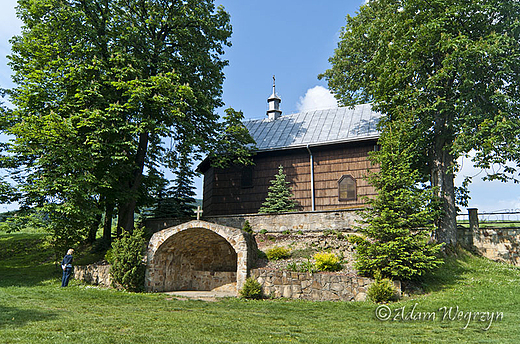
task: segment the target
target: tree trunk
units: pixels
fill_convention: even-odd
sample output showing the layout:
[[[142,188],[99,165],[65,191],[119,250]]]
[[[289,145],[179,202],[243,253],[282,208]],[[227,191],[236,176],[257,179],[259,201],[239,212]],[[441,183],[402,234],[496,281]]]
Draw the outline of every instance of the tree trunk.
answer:
[[[118,238],[122,233],[124,231],[132,233],[134,228],[134,216],[136,204],[137,192],[141,184],[144,165],[149,137],[149,132],[140,133],[139,139],[139,143],[135,159],[135,165],[136,167],[128,184],[128,197],[121,201],[124,202],[119,205],[117,231]]]
[[[435,146],[433,152],[433,161],[431,172],[432,185],[438,188],[438,197],[440,197],[444,211],[439,220],[436,235],[436,241],[451,245],[455,245],[457,241],[456,212],[454,180],[453,168],[454,164],[454,157],[446,148],[445,143],[446,141],[443,135],[438,135],[435,140]]]
[[[114,211],[114,204],[111,202],[107,202],[106,206],[105,207],[105,217],[103,227],[103,238],[107,244],[111,243],[112,237],[112,222]]]
[[[101,220],[101,214],[97,214],[89,230],[87,241],[87,243],[92,244],[95,242],[96,238],[97,231],[98,231]]]

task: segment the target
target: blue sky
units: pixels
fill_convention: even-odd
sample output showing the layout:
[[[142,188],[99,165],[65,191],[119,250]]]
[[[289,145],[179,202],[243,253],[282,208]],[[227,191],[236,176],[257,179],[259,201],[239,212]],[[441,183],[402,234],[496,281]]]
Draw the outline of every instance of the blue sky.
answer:
[[[226,77],[223,90],[223,99],[227,107],[232,107],[243,111],[246,118],[263,118],[267,109],[267,99],[272,90],[272,76],[276,75],[276,87],[278,95],[282,98],[281,108],[284,114],[294,113],[304,109],[335,107],[335,101],[326,90],[326,82],[317,79],[317,75],[329,68],[328,58],[332,55],[338,41],[340,29],[345,23],[346,14],[353,15],[364,1],[329,0],[325,1],[307,0],[268,0],[260,1],[216,0],[216,4],[222,4],[230,14],[233,27],[232,46],[226,50],[225,58],[229,61],[229,66],[224,70]],[[487,172],[473,169],[468,158],[462,161],[463,168],[460,175],[478,175],[470,187],[471,194],[470,207],[476,207],[484,211],[494,211],[506,209],[520,209],[520,185],[510,183],[484,182],[479,179]],[[5,56],[10,52],[9,38],[20,32],[20,23],[15,15],[16,0],[2,0],[2,10],[0,16],[0,87],[11,87],[10,72]],[[198,198],[202,193],[202,178],[197,178],[196,183]],[[11,207],[4,205],[0,205],[0,212]],[[219,113],[223,114],[223,109],[218,109]],[[0,136],[0,141],[7,138]],[[457,182],[463,179],[459,177]]]

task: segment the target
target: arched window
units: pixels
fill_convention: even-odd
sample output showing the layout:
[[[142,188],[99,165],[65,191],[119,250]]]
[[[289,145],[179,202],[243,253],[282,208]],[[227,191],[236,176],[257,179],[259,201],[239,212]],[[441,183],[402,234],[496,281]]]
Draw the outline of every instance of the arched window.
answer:
[[[339,201],[343,201],[356,200],[357,198],[357,190],[356,181],[352,176],[348,175],[343,175],[338,181],[338,187]]]

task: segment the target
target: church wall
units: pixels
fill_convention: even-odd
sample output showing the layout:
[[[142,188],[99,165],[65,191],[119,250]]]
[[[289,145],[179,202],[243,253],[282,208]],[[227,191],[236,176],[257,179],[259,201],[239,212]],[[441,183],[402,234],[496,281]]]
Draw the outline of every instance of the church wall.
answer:
[[[278,171],[278,166],[283,165],[299,211],[312,211],[310,164],[309,153],[305,148],[272,152],[266,152],[260,153],[254,157],[253,176],[253,187],[241,187],[242,167],[234,167],[226,169],[216,169],[211,167],[204,172],[204,199],[203,204],[204,216],[256,213],[266,198],[270,182]],[[364,204],[361,196],[375,194],[375,190],[363,178],[368,169],[374,168],[368,160],[368,152],[374,149],[375,141],[369,142],[317,147],[311,148],[314,156],[315,200],[316,210],[331,210],[360,207]],[[338,180],[344,175],[350,175],[357,180],[357,200],[339,201],[338,188]]]

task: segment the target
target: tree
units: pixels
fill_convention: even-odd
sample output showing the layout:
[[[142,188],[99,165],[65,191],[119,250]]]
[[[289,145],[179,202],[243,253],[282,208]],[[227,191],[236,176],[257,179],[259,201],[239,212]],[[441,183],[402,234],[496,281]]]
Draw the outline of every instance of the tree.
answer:
[[[69,225],[78,231],[87,232],[94,226],[98,226],[105,213],[105,234],[109,236],[111,220],[116,209],[118,217],[118,232],[133,230],[135,209],[143,192],[143,183],[150,174],[160,175],[160,167],[175,169],[179,164],[177,157],[189,154],[190,159],[196,159],[209,150],[209,144],[218,134],[219,126],[215,108],[221,105],[222,69],[228,62],[220,59],[231,32],[228,14],[221,8],[216,9],[212,0],[189,2],[142,0],[24,0],[19,2],[18,13],[24,24],[21,35],[12,39],[13,53],[9,56],[16,87],[7,91],[15,108],[11,113],[3,112],[8,121],[4,131],[16,137],[7,150],[19,168],[12,174],[18,181],[22,194],[20,200],[25,207],[48,207],[50,211],[70,219]],[[173,139],[175,148],[186,152],[169,152],[162,143],[167,136]]]
[[[254,164],[252,158],[256,149],[256,143],[243,123],[244,116],[242,111],[237,111],[232,108],[227,108],[225,112],[224,120],[221,124],[220,134],[215,141],[215,144],[210,156],[212,166],[220,168],[226,168],[232,165],[241,165],[245,166]]]
[[[412,167],[418,144],[409,138],[408,123],[404,121],[389,125],[388,130],[383,131],[379,140],[381,149],[370,156],[371,162],[380,166],[379,171],[370,173],[367,179],[377,190],[377,195],[373,198],[366,198],[370,207],[361,214],[365,226],[361,226],[357,229],[366,237],[354,237],[353,241],[357,243],[356,252],[356,269],[363,275],[374,276],[379,272],[384,277],[402,280],[416,279],[440,265],[442,261],[439,256],[442,245],[430,241],[434,229],[434,225],[441,213],[440,205],[432,187],[422,188],[418,185],[419,171]]]
[[[177,217],[181,218],[186,217],[193,217],[195,208],[195,194],[193,184],[194,171],[191,168],[191,159],[187,156],[183,156],[179,158],[179,165],[176,171],[176,175],[174,185],[168,188],[164,185],[158,198],[157,199],[157,203],[153,215],[155,217]]]
[[[265,200],[262,206],[259,210],[259,213],[273,213],[294,211],[296,206],[295,202],[291,199],[293,196],[292,192],[289,186],[290,183],[286,181],[286,176],[284,173],[283,166],[279,165],[279,170],[277,174],[273,180],[271,180],[271,186],[269,186],[269,190],[268,195]]]
[[[408,129],[425,143],[417,149],[424,154],[424,159],[419,159],[433,186],[437,187],[439,197],[443,202],[443,215],[438,222],[437,240],[452,244],[456,242],[456,212],[454,180],[457,158],[475,150],[474,164],[486,169],[495,164],[503,165],[503,169],[486,177],[490,179],[513,180],[518,181],[518,168],[505,164],[510,161],[520,163],[520,110],[520,81],[517,76],[520,71],[520,31],[516,29],[520,12],[520,3],[508,0],[378,0],[367,2],[354,17],[348,16],[338,46],[330,60],[332,67],[320,76],[328,80],[329,86],[342,103],[350,105],[372,101],[375,108],[387,116],[383,121],[395,122],[408,117],[415,119]]]

